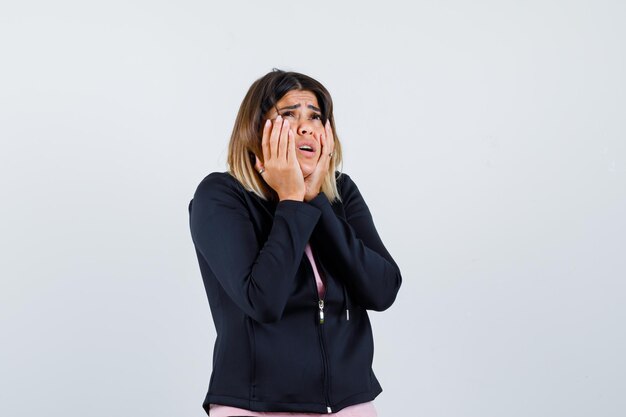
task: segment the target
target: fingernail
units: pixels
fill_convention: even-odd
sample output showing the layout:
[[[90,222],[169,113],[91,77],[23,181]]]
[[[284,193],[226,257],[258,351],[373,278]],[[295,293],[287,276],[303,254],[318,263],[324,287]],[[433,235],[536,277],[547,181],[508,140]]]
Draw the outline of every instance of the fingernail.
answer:
[[[270,118],[269,120],[268,118],[265,123],[265,126],[269,126],[271,122]]]
[[[276,118],[276,120],[280,120],[282,118],[281,115],[278,115]]]

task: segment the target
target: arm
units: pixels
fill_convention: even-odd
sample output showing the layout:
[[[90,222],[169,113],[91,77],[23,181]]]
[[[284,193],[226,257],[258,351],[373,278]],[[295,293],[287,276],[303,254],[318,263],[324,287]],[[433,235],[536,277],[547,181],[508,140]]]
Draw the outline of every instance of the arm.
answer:
[[[266,242],[259,242],[253,225],[240,193],[219,177],[210,175],[202,181],[195,192],[190,213],[190,225],[193,242],[205,260],[227,294],[247,315],[260,322],[272,322],[280,319],[293,285],[293,281],[304,253],[305,246],[320,216],[319,210],[304,202],[293,200],[283,200],[278,202],[273,223]]]
[[[328,269],[341,278],[358,301],[364,308],[377,311],[382,311],[390,307],[394,302],[402,281],[399,268],[383,244],[377,232],[370,212],[356,185],[348,175],[344,173],[339,181],[343,181],[342,196],[346,217],[345,219],[335,213],[327,197],[322,192],[308,203],[320,209],[322,213],[319,222],[312,235],[312,243],[329,261]]]

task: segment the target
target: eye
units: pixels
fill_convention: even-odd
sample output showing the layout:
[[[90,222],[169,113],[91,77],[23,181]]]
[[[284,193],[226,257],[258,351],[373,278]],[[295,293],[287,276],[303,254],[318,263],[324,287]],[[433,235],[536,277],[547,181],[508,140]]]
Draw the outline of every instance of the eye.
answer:
[[[286,111],[282,113],[281,114],[282,117],[287,117],[292,116],[293,118],[293,112],[291,111]],[[312,118],[317,120],[321,120],[321,114],[315,113],[312,116]]]

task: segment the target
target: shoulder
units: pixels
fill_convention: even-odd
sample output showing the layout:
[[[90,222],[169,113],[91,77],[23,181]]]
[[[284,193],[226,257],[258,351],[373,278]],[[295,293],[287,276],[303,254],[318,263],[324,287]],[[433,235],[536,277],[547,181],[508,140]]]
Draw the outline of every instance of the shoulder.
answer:
[[[337,187],[342,199],[342,204],[348,219],[353,219],[362,216],[370,216],[369,209],[366,202],[357,185],[350,175],[345,173],[337,174],[336,172]]]
[[[243,196],[242,192],[243,188],[237,179],[227,172],[220,172],[216,171],[208,174],[201,180],[197,186],[192,199],[190,205],[207,204],[230,201],[231,202],[243,202]]]
[[[348,174],[344,172],[336,171],[335,174],[335,178],[337,186],[339,193],[342,197],[342,199],[349,198],[355,191],[358,192],[358,188],[355,182],[352,177]]]
[[[338,189],[340,190],[347,185],[349,185],[352,183],[352,179],[347,173],[339,171],[335,171],[335,179],[337,186]]]
[[[216,171],[210,173],[201,180],[196,189],[195,196],[202,193],[216,193],[228,191],[233,191],[238,192],[242,188],[238,180],[229,173]]]

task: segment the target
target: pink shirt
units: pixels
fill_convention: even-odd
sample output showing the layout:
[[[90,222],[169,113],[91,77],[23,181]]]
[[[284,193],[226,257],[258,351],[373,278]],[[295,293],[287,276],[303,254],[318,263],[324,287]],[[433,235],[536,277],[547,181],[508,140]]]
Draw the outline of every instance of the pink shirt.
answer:
[[[300,417],[319,417],[323,415],[338,417],[377,417],[377,412],[372,401],[361,403],[346,407],[338,412],[329,414],[286,412],[259,412],[218,404],[210,404],[210,408],[209,413],[211,417],[249,416],[256,417],[279,417],[283,416]],[[325,287],[314,260],[310,243],[306,243],[305,252],[313,268],[314,273],[320,298],[323,298],[325,291]]]

